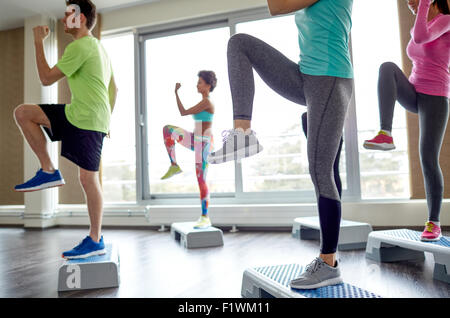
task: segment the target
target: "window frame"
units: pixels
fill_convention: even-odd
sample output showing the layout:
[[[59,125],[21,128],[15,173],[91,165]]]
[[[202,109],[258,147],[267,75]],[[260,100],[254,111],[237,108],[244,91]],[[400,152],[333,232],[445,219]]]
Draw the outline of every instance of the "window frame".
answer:
[[[148,165],[151,160],[148,152],[147,141],[149,137],[147,129],[148,125],[147,120],[148,111],[147,106],[146,83],[146,51],[145,44],[147,40],[166,36],[210,29],[225,26],[229,28],[231,37],[236,33],[236,24],[272,18],[266,7],[225,14],[213,15],[206,17],[192,19],[136,29],[134,29],[135,60],[136,124],[136,200],[138,204],[149,205],[181,205],[198,204],[198,194],[151,194]],[[242,164],[235,161],[235,193],[210,193],[215,205],[246,204],[281,204],[308,203],[315,202],[316,196],[314,190],[295,191],[243,192]],[[347,189],[343,190],[343,199],[354,202],[361,201],[361,186],[356,113],[356,105],[355,94],[353,94],[349,107],[344,129],[344,134],[346,165]],[[351,39],[350,35],[349,49],[352,55]]]

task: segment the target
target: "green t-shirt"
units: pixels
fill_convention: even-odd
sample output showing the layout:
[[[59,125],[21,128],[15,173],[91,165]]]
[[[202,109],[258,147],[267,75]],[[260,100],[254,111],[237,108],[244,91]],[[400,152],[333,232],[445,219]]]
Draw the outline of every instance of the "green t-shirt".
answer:
[[[348,78],[353,78],[353,69],[350,57],[349,48],[349,36],[352,25],[352,12],[353,0],[321,0],[310,6],[297,12],[295,16],[296,23],[299,33],[300,59],[299,66],[301,71],[306,74],[320,76],[330,76]]]
[[[81,129],[108,133],[111,113],[111,108],[109,98],[109,84],[113,74],[112,69],[111,62],[104,48],[96,38],[91,36],[86,36],[74,41],[67,46],[61,59],[56,65],[67,78],[72,95],[71,104],[67,105],[65,111],[68,121],[75,126]]]

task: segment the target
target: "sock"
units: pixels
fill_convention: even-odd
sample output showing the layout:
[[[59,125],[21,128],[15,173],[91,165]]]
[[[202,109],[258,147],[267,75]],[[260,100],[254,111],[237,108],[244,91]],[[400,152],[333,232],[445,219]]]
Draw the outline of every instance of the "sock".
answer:
[[[382,130],[380,131],[384,133],[388,136],[391,137],[391,132],[387,130]]]
[[[429,221],[427,222],[431,222],[437,226],[440,227],[440,222],[434,221],[427,220]]]
[[[51,172],[49,172],[42,170],[43,172],[50,175],[54,174],[56,170],[54,170]]]

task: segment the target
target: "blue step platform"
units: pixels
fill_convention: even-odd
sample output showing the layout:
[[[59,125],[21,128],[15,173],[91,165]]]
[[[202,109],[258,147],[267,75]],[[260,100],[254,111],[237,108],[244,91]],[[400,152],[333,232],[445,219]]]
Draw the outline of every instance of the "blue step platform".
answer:
[[[328,286],[310,290],[306,290],[292,289],[289,285],[290,281],[296,278],[305,270],[304,266],[297,264],[291,264],[287,265],[281,265],[260,267],[248,269],[244,271],[241,294],[245,298],[381,298],[379,296],[355,286],[344,283],[338,285]]]
[[[118,250],[113,244],[106,244],[106,249],[107,253],[103,255],[95,256],[83,259],[65,260],[59,269],[58,284],[58,291],[68,291],[105,288],[118,287],[120,280],[119,274],[120,270],[120,260]]]
[[[369,234],[366,250],[366,257],[379,262],[393,262],[411,260],[421,261],[425,259],[425,252],[433,253],[435,264],[433,278],[450,284],[450,237],[442,237],[439,241],[433,242],[424,242],[420,240],[421,232],[405,229],[398,230],[374,231]]]

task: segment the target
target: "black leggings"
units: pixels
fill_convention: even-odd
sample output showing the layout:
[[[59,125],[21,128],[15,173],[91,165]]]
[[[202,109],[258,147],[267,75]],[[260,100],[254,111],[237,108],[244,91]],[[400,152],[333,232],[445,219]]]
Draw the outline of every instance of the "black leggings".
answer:
[[[410,112],[418,114],[420,135],[419,140],[419,148],[420,158],[423,174],[430,221],[434,221],[439,222],[440,213],[442,202],[444,187],[443,175],[439,163],[439,156],[448,120],[449,113],[448,108],[449,103],[447,97],[441,96],[436,96],[418,93],[399,67],[390,61],[381,65],[379,74],[378,91],[381,129],[391,131],[394,112],[395,101],[398,101],[404,108]]]

